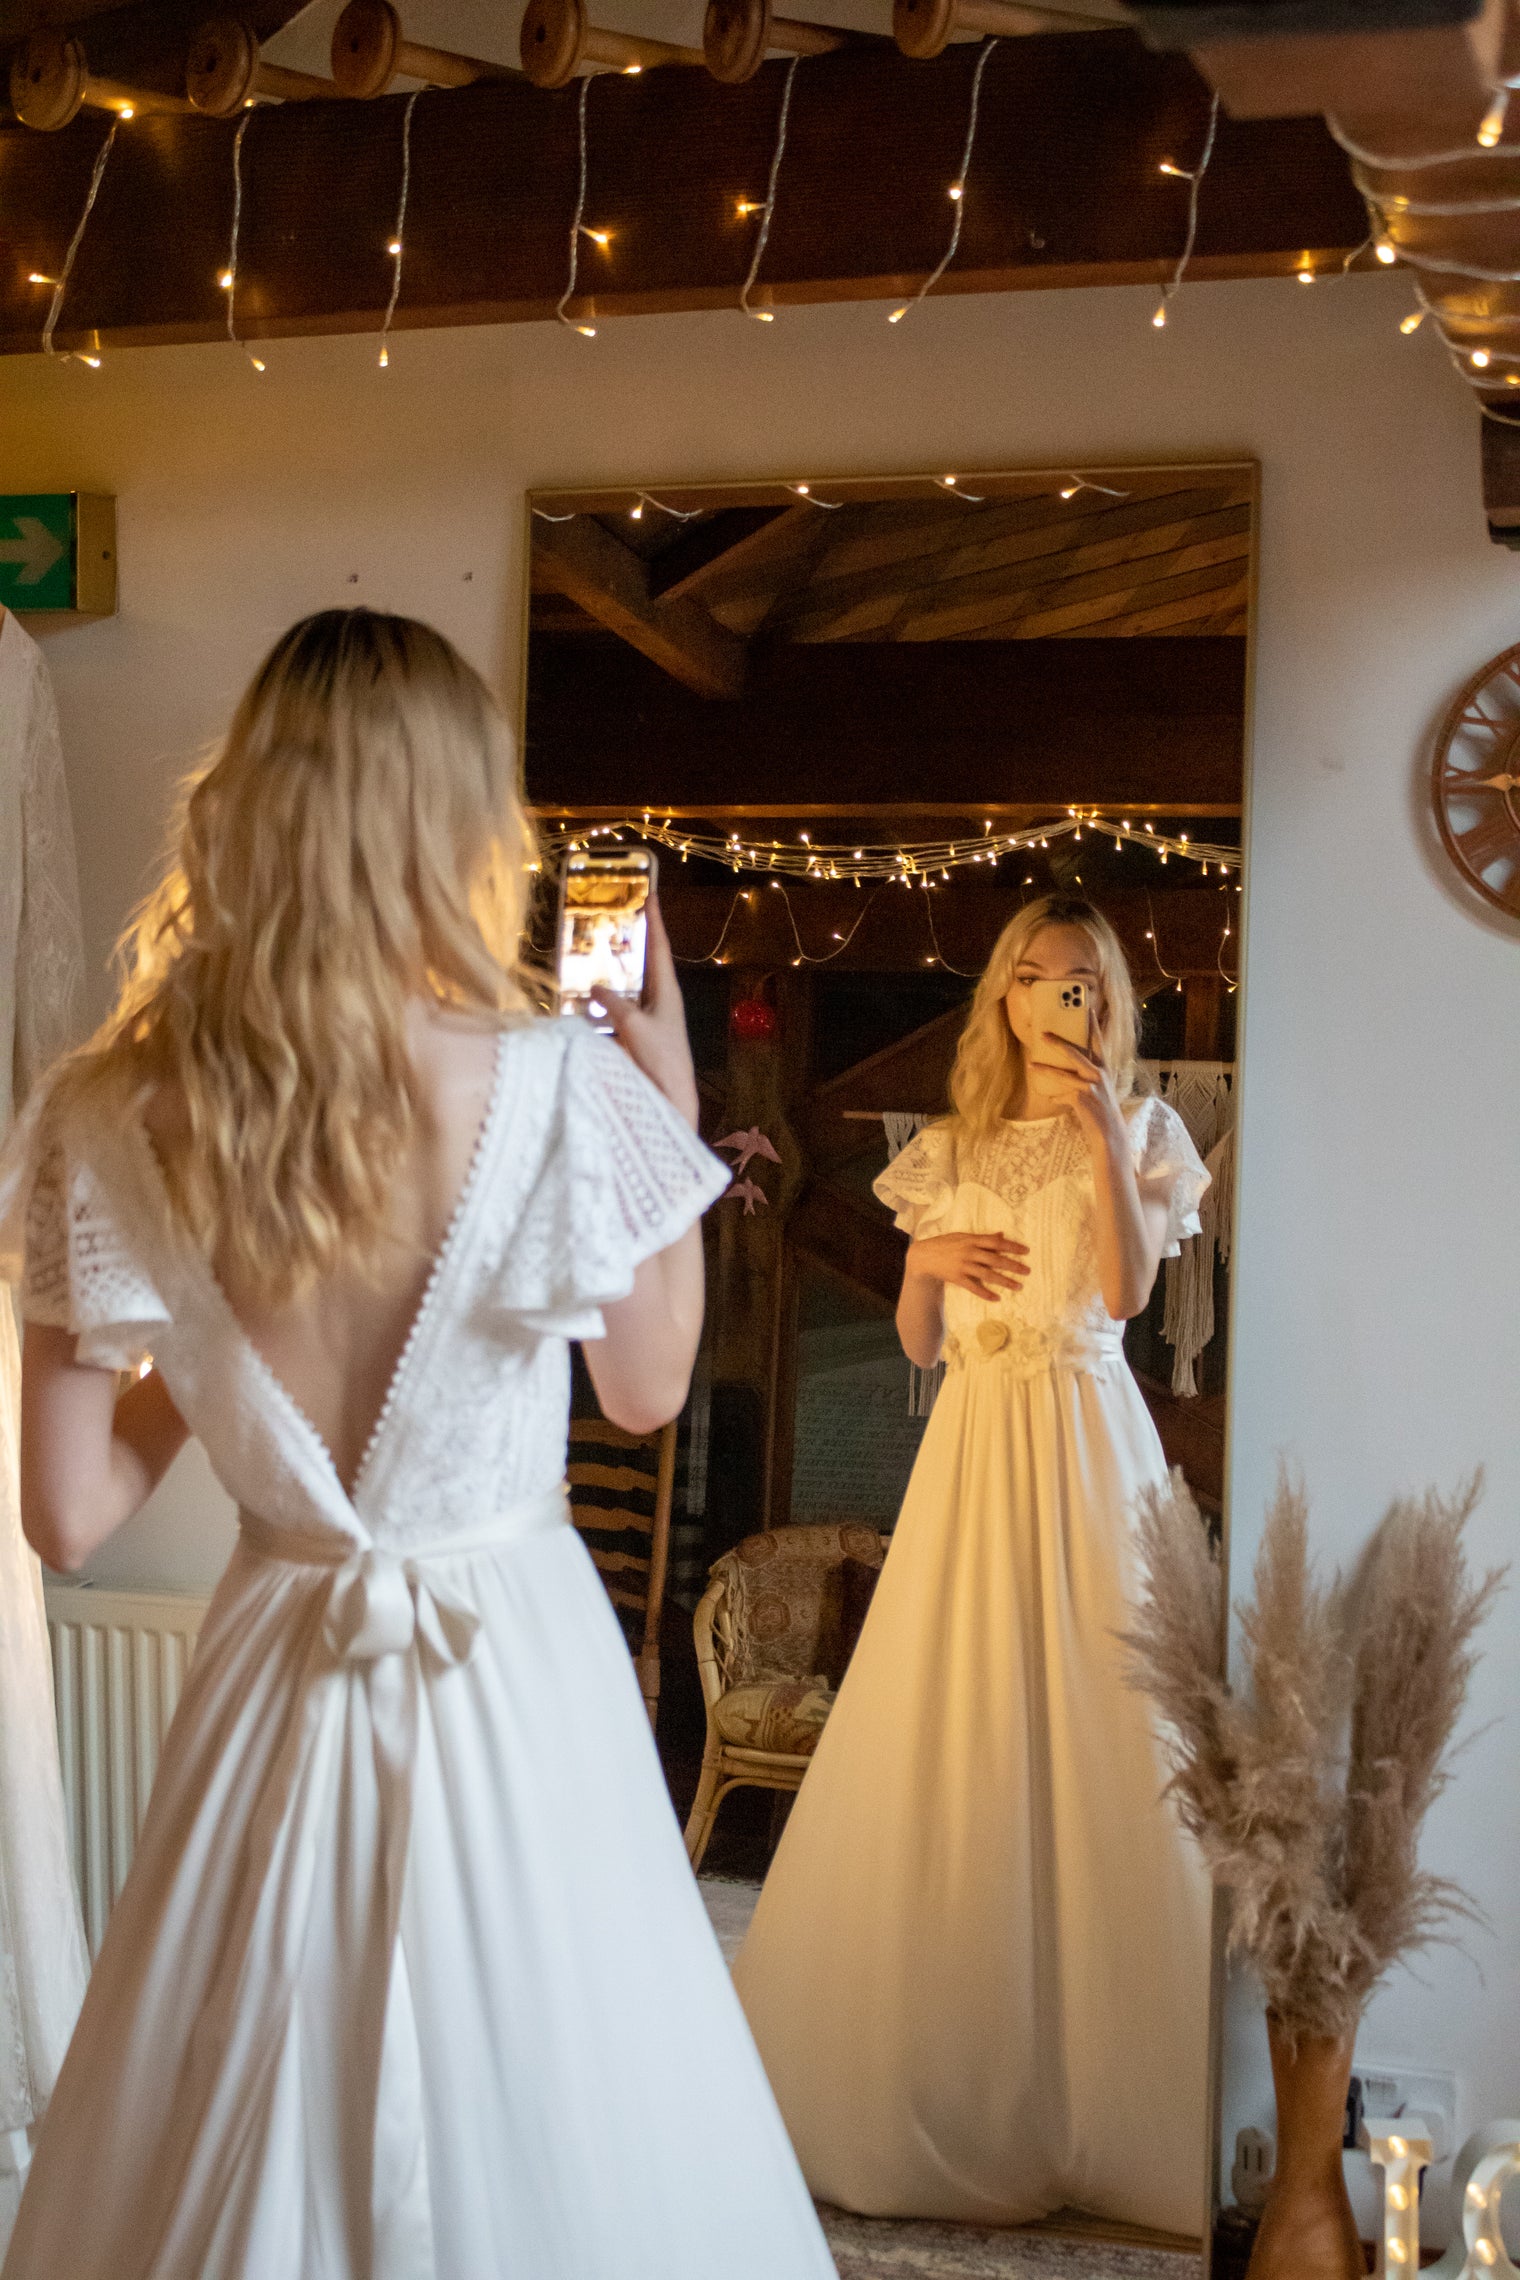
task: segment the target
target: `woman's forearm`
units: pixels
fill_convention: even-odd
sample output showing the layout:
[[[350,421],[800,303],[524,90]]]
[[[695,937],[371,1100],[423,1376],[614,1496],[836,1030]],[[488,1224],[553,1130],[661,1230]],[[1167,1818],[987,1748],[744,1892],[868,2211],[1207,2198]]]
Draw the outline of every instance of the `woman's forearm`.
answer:
[[[604,1416],[628,1432],[651,1433],[678,1415],[685,1401],[702,1328],[705,1298],[701,1228],[694,1225],[676,1241],[637,1268],[633,1293],[602,1308],[607,1335],[585,1344],[585,1359]]]
[[[908,1358],[920,1368],[930,1368],[938,1361],[944,1337],[944,1307],[943,1284],[930,1276],[913,1274],[910,1269],[905,1275],[896,1313],[896,1323],[901,1344]]]
[[[29,1543],[50,1569],[71,1573],[146,1501],[190,1435],[159,1376],[152,1374],[117,1399],[115,1373],[77,1364],[71,1333],[29,1323],[26,1333],[22,1393],[21,1494],[23,1529]]]
[[[1149,1302],[1159,1265],[1161,1238],[1155,1215],[1140,1196],[1127,1134],[1121,1125],[1116,1133],[1107,1133],[1093,1151],[1097,1204],[1095,1236],[1100,1286],[1107,1311],[1115,1321],[1126,1321],[1141,1313]]]

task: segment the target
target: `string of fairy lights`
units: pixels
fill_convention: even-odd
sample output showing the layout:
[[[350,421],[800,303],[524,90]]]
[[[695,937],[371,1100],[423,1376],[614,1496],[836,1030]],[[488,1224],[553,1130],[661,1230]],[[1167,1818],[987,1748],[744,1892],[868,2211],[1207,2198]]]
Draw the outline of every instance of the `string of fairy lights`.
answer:
[[[719,967],[746,962],[728,943],[739,918],[758,917],[763,894],[779,894],[793,945],[786,961],[793,967],[828,967],[845,954],[878,902],[895,887],[922,887],[917,909],[922,911],[928,945],[922,963],[969,981],[979,977],[981,967],[958,967],[943,949],[934,917],[934,893],[953,872],[975,862],[989,862],[1087,830],[1110,834],[1135,833],[1134,823],[1112,821],[1085,809],[1049,826],[1038,840],[1028,832],[997,832],[985,824],[981,839],[959,841],[933,874],[921,859],[935,848],[812,848],[806,831],[797,840],[803,855],[839,857],[851,869],[838,869],[821,859],[815,869],[801,869],[786,841],[743,841],[740,834],[695,834],[650,819],[591,825],[550,825],[541,835],[549,864],[607,839],[644,841],[677,849],[682,861],[722,862],[734,871],[774,871],[762,887],[737,887],[710,949],[680,955],[685,967]],[[848,925],[830,927],[830,948],[813,952],[804,940],[787,884],[829,882],[835,878],[871,879],[871,891],[861,891],[861,906]],[[1219,889],[1226,899],[1214,964],[1232,997],[1237,986],[1237,971],[1226,968],[1226,952],[1235,940],[1235,902],[1241,885],[1231,885],[1225,873],[1240,871],[1240,849],[1206,850],[1183,834],[1173,840],[1148,830],[1136,839],[1166,862],[1175,852],[1219,874]],[[1146,937],[1157,973],[1181,993],[1187,977],[1164,960],[1155,900],[1146,886]],[[1036,879],[1024,876],[1023,899]]]
[[[1078,846],[1087,834],[1121,853],[1131,850],[1165,867],[1172,862],[1195,866],[1203,877],[1215,876],[1224,882],[1241,871],[1240,849],[1219,845],[1084,806],[1041,822],[1009,828],[984,818],[982,828],[940,839],[900,843],[815,841],[807,830],[799,830],[795,839],[764,838],[680,822],[672,813],[662,819],[654,811],[593,824],[559,823],[545,825],[540,833],[548,860],[591,850],[598,842],[640,841],[674,853],[683,864],[695,859],[741,873],[814,882],[889,885],[927,890],[950,881],[955,872],[996,865],[1007,857],[1044,851],[1068,839]]]
[[[577,168],[568,242],[566,281],[554,313],[561,324],[590,341],[599,333],[580,283],[582,240],[593,243],[604,257],[612,258],[618,232],[586,220],[590,166],[588,100],[594,78],[619,75],[590,72],[580,79],[576,113]],[[764,197],[737,195],[731,200],[735,218],[755,224],[751,256],[738,299],[739,310],[756,321],[773,324],[777,312],[761,299],[760,274],[777,205],[798,67],[804,57],[792,55],[783,76],[773,152]],[[998,39],[983,39],[971,74],[965,136],[958,172],[946,188],[953,210],[945,251],[913,293],[892,307],[885,321],[896,327],[936,289],[960,249],[979,122],[983,80]],[[1183,241],[1151,322],[1159,329],[1166,325],[1169,307],[1185,280],[1195,253],[1203,183],[1215,150],[1221,108],[1216,95],[1211,103],[1199,157],[1191,168],[1165,159],[1158,171],[1189,186]],[[134,116],[133,105],[117,107],[95,163],[82,212],[58,276],[30,272],[30,283],[53,288],[42,344],[49,355],[69,281],[120,127]],[[390,338],[401,297],[411,170],[411,128],[420,87],[408,97],[402,119],[400,187],[395,225],[385,247],[393,267],[381,325],[377,363],[384,370],[391,362]],[[237,332],[233,308],[238,276],[238,244],[243,205],[242,146],[248,121],[257,105],[250,96],[232,140],[233,216],[229,259],[218,280],[228,297],[228,335],[258,374],[267,364]],[[97,370],[102,360],[97,350],[60,353]],[[1312,282],[1316,273],[1307,261],[1297,272],[1304,282]],[[637,75],[640,65],[623,65],[621,75]],[[809,496],[808,485],[798,484],[798,495]],[[838,503],[813,498],[819,508]]]

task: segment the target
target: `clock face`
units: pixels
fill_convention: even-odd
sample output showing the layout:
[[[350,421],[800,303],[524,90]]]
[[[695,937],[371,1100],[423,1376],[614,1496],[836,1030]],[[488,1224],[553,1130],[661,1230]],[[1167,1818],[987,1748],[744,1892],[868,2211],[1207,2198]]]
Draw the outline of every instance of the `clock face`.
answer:
[[[1484,666],[1467,684],[1451,706],[1437,741],[1432,784],[1435,815],[1445,849],[1468,885],[1492,905],[1520,919],[1520,648],[1518,644]]]

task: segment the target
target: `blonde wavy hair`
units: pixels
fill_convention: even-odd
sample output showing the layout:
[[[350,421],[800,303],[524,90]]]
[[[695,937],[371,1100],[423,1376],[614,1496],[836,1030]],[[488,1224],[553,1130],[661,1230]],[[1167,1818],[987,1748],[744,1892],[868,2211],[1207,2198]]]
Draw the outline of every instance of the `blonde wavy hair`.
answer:
[[[1120,1099],[1133,1091],[1139,1023],[1137,996],[1123,947],[1110,922],[1085,897],[1051,894],[1025,904],[1000,933],[977,988],[958,1045],[950,1082],[952,1109],[948,1123],[956,1138],[974,1145],[989,1136],[1000,1119],[1017,1114],[1023,1103],[1025,1084],[1024,1052],[1010,1026],[1005,1003],[1019,964],[1039,934],[1051,925],[1080,928],[1091,941],[1100,994],[1096,1028]]]
[[[529,1011],[518,964],[535,840],[522,800],[515,742],[486,684],[438,632],[414,620],[358,609],[321,611],[290,628],[257,671],[214,758],[184,787],[164,878],[135,914],[118,948],[123,978],[115,1011],[62,1074],[61,1090],[108,1092],[121,1109],[159,1090],[184,1107],[181,1136],[159,1144],[172,1204],[199,1245],[222,1264],[231,1283],[272,1304],[293,1297],[342,1261],[372,1266],[380,1252],[390,1191],[423,1105],[406,1043],[408,1002],[420,997],[499,1027]]]

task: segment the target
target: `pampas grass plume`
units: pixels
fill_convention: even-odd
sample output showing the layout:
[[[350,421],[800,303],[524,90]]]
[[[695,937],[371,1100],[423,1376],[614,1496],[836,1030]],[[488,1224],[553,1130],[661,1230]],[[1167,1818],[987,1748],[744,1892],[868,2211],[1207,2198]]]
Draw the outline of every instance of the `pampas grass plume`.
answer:
[[[1424,1814],[1449,1777],[1450,1745],[1475,1663],[1474,1635],[1501,1578],[1470,1579],[1461,1537],[1479,1494],[1476,1479],[1449,1502],[1435,1495],[1396,1504],[1377,1531],[1350,1586],[1318,1583],[1310,1566],[1305,1493],[1284,1472],[1267,1515],[1249,1602],[1239,1608],[1242,1686],[1226,1682],[1224,1587],[1218,1555],[1181,1475],[1144,1499],[1136,1516],[1141,1588],[1125,1645],[1128,1679],[1156,1702],[1169,1759],[1168,1794],[1229,1901],[1229,1946],[1259,1974],[1268,2005],[1290,2037],[1349,2034],[1380,1977],[1471,1907],[1458,1888],[1419,1869],[1416,1850]]]

